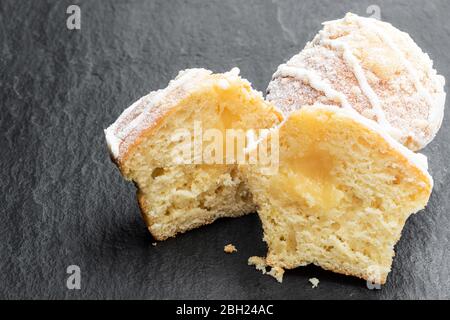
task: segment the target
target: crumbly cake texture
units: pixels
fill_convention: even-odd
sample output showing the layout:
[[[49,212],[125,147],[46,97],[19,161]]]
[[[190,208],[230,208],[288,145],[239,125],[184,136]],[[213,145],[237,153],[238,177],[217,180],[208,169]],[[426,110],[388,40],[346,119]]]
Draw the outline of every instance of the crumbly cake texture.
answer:
[[[162,240],[193,228],[210,223],[221,217],[235,217],[256,211],[251,195],[242,180],[236,164],[206,164],[193,156],[192,163],[180,163],[177,150],[181,150],[180,146],[187,141],[174,139],[174,134],[180,130],[187,130],[194,135],[195,123],[200,124],[203,133],[209,129],[219,130],[223,135],[226,129],[252,129],[269,128],[280,122],[282,116],[273,106],[263,100],[262,94],[252,89],[250,83],[238,76],[240,71],[236,68],[229,72],[218,75],[204,69],[191,69],[183,71],[164,89],[150,93],[132,104],[105,132],[107,142],[111,156],[125,178],[134,182],[137,187],[137,197],[144,220],[155,239]],[[193,145],[186,144],[194,156]],[[208,143],[204,141],[202,151],[208,147]]]
[[[266,259],[261,257],[255,256],[253,256],[248,259],[248,265],[256,266],[255,267],[255,268],[263,273],[273,277],[274,278],[280,283],[282,283],[283,279],[284,272],[285,272],[283,268],[275,266],[268,266],[266,262]],[[269,271],[267,271],[267,268],[269,268]]]
[[[236,247],[232,244],[226,244],[228,245],[224,246],[224,252],[230,254],[236,252],[237,252],[237,251]]]
[[[332,271],[355,276],[381,284],[385,283],[394,255],[394,246],[400,237],[403,226],[410,215],[424,208],[432,190],[432,178],[427,172],[426,158],[411,151],[393,139],[376,123],[363,117],[354,111],[316,103],[292,112],[283,124],[278,127],[280,146],[280,163],[278,173],[266,174],[256,165],[241,166],[253,196],[264,230],[264,240],[268,246],[267,258],[251,257],[248,262],[266,273],[266,267],[272,268],[269,272],[281,282],[283,270],[311,264],[315,264]]]
[[[313,289],[318,287],[318,286],[320,282],[320,280],[316,278],[310,278],[309,281],[312,285],[312,287]]]
[[[338,105],[344,108],[352,108],[364,116],[379,123],[392,137],[412,150],[416,151],[422,148],[433,139],[441,125],[445,106],[444,77],[437,74],[433,67],[433,63],[427,54],[422,51],[407,33],[402,32],[388,23],[371,18],[365,18],[349,13],[342,19],[323,23],[324,27],[301,52],[279,67],[267,89],[267,99],[287,114],[305,105],[311,105],[317,102],[324,104]]]

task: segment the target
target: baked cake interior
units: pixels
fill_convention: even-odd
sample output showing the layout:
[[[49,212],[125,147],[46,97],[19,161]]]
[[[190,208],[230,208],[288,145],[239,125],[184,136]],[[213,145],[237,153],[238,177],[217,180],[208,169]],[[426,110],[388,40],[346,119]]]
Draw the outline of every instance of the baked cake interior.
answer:
[[[226,138],[225,129],[248,129],[269,128],[278,123],[281,116],[263,99],[261,94],[251,89],[248,82],[236,76],[217,74],[210,76],[193,86],[191,92],[184,93],[185,98],[177,102],[155,127],[144,134],[139,143],[122,163],[122,171],[126,178],[134,181],[138,188],[138,198],[142,213],[150,231],[156,239],[161,240],[174,235],[211,222],[220,217],[235,217],[256,211],[252,197],[242,179],[235,162],[226,163],[226,144],[224,140],[222,156],[214,147],[217,142],[213,136]],[[243,146],[236,143],[235,152]],[[191,133],[190,138],[183,134],[187,132]],[[210,154],[209,159],[204,154]]]
[[[264,263],[273,268],[272,273],[280,282],[284,268],[293,268],[313,263],[329,270],[372,280],[378,283],[384,283],[389,272],[394,254],[394,246],[409,215],[423,208],[427,202],[431,191],[431,181],[426,172],[411,162],[404,154],[417,158],[414,154],[393,140],[394,146],[403,150],[402,154],[375,131],[357,121],[336,107],[314,106],[293,112],[279,130],[280,148],[280,165],[277,173],[269,175],[261,174],[256,166],[250,166],[245,170],[264,230],[264,239],[268,246],[268,254]],[[248,261],[254,265],[262,262],[254,257]]]

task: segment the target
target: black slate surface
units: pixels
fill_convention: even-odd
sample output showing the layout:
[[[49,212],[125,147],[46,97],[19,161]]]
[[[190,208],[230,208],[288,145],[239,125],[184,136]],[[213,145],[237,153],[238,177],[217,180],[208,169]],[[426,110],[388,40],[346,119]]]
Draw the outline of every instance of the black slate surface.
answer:
[[[432,57],[439,72],[450,79],[450,42],[449,1],[318,1],[263,1],[257,0],[167,1],[72,0],[52,1],[0,0],[0,151],[0,298],[128,298],[319,299],[450,298],[449,209],[450,115],[448,111],[438,136],[425,150],[435,182],[434,191],[427,209],[409,219],[397,248],[397,255],[387,283],[381,290],[368,290],[364,281],[331,273],[316,267],[306,267],[286,272],[284,283],[280,284],[246,265],[250,255],[263,255],[265,251],[260,224],[256,215],[235,219],[225,219],[154,246],[140,217],[132,184],[124,181],[108,158],[103,131],[131,102],[152,90],[163,87],[181,68],[204,67],[221,72],[237,65],[258,90],[264,91],[276,67],[301,49],[321,27],[320,22],[342,17],[348,10],[365,16],[368,5],[379,5],[383,19],[408,32]],[[66,9],[71,3],[81,6],[81,30],[71,31],[66,28]],[[77,264],[81,270],[81,290],[68,290],[66,267]],[[223,246],[231,241],[240,250],[231,256],[223,254]],[[311,277],[320,278],[320,286],[313,290],[307,280]]]

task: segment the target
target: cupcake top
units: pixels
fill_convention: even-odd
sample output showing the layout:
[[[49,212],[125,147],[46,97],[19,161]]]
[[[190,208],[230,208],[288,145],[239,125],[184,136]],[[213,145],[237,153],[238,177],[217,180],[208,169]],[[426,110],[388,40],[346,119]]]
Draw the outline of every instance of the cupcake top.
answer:
[[[326,104],[337,104],[344,108],[353,110],[368,118],[377,122],[394,138],[412,150],[420,150],[433,139],[442,123],[445,102],[444,77],[438,75],[429,56],[421,50],[408,34],[400,31],[388,23],[348,13],[343,19],[325,22],[324,27],[311,42],[307,44],[304,50],[279,67],[269,85],[267,98],[286,113],[299,109],[303,105],[319,102]]]

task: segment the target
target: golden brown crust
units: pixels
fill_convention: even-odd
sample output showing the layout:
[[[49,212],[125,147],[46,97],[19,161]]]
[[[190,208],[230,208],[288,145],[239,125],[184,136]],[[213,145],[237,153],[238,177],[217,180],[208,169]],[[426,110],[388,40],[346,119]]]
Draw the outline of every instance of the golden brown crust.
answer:
[[[145,204],[144,198],[140,191],[141,190],[137,187],[136,195],[137,197],[138,204],[140,211],[140,213],[149,231],[155,240],[162,241],[168,238],[167,237],[163,237],[160,235],[154,232],[150,229],[150,227],[153,223],[151,219],[148,215],[145,214],[148,210]]]
[[[377,279],[373,278],[368,274],[366,274],[355,272],[352,271],[344,268],[338,268],[326,267],[321,265],[317,265],[320,267],[326,270],[331,271],[335,273],[342,274],[348,276],[353,276],[364,280],[374,282],[372,283],[383,285],[386,283],[387,279],[387,274]],[[267,258],[266,257],[266,262],[267,266],[269,266],[273,268],[279,267],[279,268],[288,269],[294,269],[298,267],[298,265],[294,265],[284,264],[280,267],[279,263],[275,263],[271,262],[270,255],[270,251]],[[313,263],[306,263],[304,266],[311,264],[315,264]]]
[[[141,215],[147,227],[153,238],[159,241],[162,241],[175,236],[181,233],[184,233],[190,230],[197,228],[201,226],[211,224],[222,216],[217,216],[213,217],[209,216],[206,216],[202,219],[197,221],[196,223],[190,224],[188,228],[176,228],[174,232],[169,236],[162,233],[158,233],[153,230],[152,226],[155,222],[144,212],[148,212],[148,208],[145,203],[144,196],[140,192],[140,190],[137,186],[137,197],[138,203],[140,210]],[[242,212],[239,214],[235,214],[234,217],[242,216],[250,212]]]

